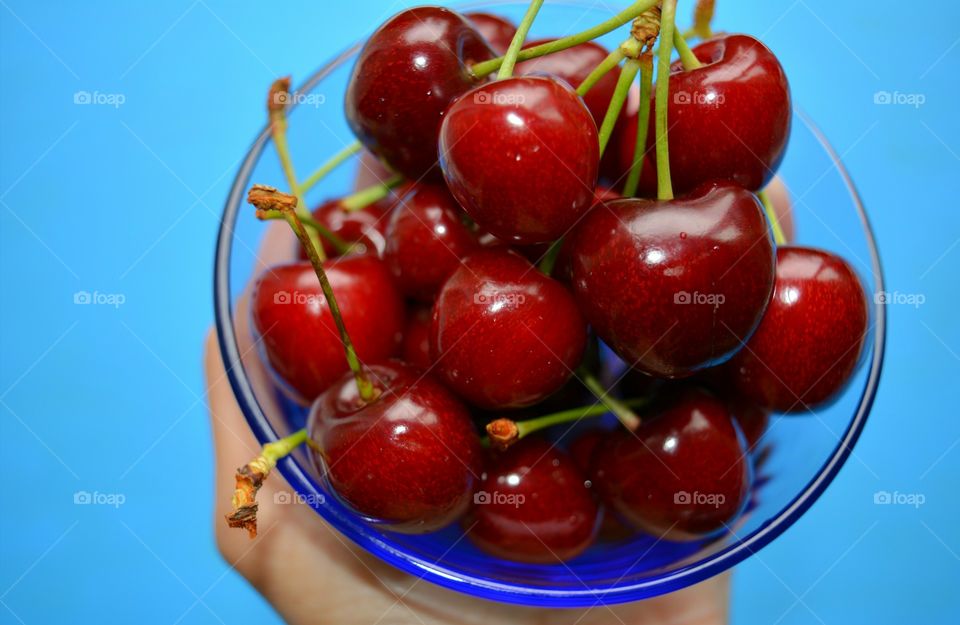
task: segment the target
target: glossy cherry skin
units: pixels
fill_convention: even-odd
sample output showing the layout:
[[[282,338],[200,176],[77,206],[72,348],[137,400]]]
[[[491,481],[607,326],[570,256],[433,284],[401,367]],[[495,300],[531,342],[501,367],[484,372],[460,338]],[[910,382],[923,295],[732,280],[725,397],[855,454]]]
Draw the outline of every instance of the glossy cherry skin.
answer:
[[[503,453],[491,453],[471,511],[464,520],[464,526],[470,528],[468,537],[483,550],[501,558],[534,563],[553,563],[567,561],[582,553],[595,540],[600,512],[585,477],[570,457],[542,438],[530,437],[519,441]]]
[[[790,91],[785,72],[774,54],[759,41],[747,35],[727,35],[706,41],[694,47],[693,52],[705,66],[685,72],[679,62],[671,67],[668,109],[668,130],[671,177],[675,193],[686,193],[703,183],[714,180],[729,180],[756,192],[772,179],[784,155],[790,132],[792,110]],[[626,171],[633,159],[637,120],[635,116],[625,129],[620,145],[622,167]],[[656,169],[653,146],[655,138],[654,117],[651,113],[647,158],[643,169],[654,175]],[[655,191],[655,175],[643,177],[642,195],[652,195]]]
[[[479,437],[464,406],[441,385],[418,370],[397,362],[369,366],[370,376],[381,395],[368,405],[361,401],[352,373],[345,375],[314,402],[308,422],[310,437],[317,444],[313,459],[338,496],[363,516],[384,523],[388,529],[406,533],[421,533],[435,530],[457,520],[468,508],[474,487],[482,472],[482,453]]]
[[[864,348],[869,321],[868,300],[864,289],[855,272],[845,260],[833,254],[811,248],[786,246],[778,250],[774,294],[761,323],[745,347],[725,366],[737,392],[761,406],[775,412],[804,412],[811,408],[829,403],[843,390],[859,364]]]
[[[348,244],[358,244],[351,253],[367,253],[377,256],[382,254],[386,246],[386,236],[387,214],[396,200],[392,197],[372,204],[360,210],[349,211],[344,208],[339,200],[331,200],[322,204],[313,211],[312,215],[314,219],[322,224]],[[337,250],[321,235],[320,239],[327,257],[331,258],[338,255]],[[301,258],[305,257],[301,249]]]
[[[736,519],[747,501],[751,483],[751,467],[742,439],[724,402],[698,389],[688,389],[652,414],[642,414],[643,424],[633,433],[621,429],[611,434],[594,455],[594,484],[607,504],[624,520],[636,528],[669,540],[693,540],[722,531]]]
[[[586,344],[586,325],[570,292],[558,282],[542,274],[525,259],[513,252],[494,249],[480,251],[468,257],[444,285],[434,305],[431,335],[431,348],[441,376],[449,387],[476,406],[490,409],[519,408],[537,403],[562,387],[579,364]]]
[[[432,302],[440,288],[460,264],[463,257],[479,247],[475,234],[464,224],[459,206],[443,185],[408,184],[393,210],[386,231],[386,247],[384,258],[391,270],[401,291],[407,296],[421,301]]]
[[[569,85],[550,77],[511,77],[480,86],[453,103],[444,118],[440,133],[440,150],[443,173],[453,195],[480,227],[512,245],[550,242],[563,236],[591,205],[597,177],[599,149],[596,126],[587,108]]]
[[[473,12],[464,14],[488,44],[493,51],[500,55],[505,54],[516,32],[516,26],[508,20],[500,16],[481,12]]]
[[[312,266],[306,261],[267,268],[255,284],[252,295],[252,320],[273,373],[284,390],[301,403],[309,403],[341,377],[348,367],[336,326]],[[375,362],[394,356],[397,352],[404,323],[403,299],[393,284],[392,277],[383,262],[369,255],[344,257],[325,262],[324,268],[332,286],[347,329],[361,360]]]
[[[389,19],[368,39],[356,62],[346,90],[345,112],[351,129],[367,148],[382,158],[394,169],[408,178],[418,180],[433,169],[437,161],[437,134],[445,111],[450,103],[480,82],[469,72],[468,65],[496,56],[475,28],[460,14],[444,8],[427,6],[408,9]]]
[[[432,319],[432,307],[417,307],[410,312],[404,332],[401,351],[402,361],[426,371],[430,369],[433,363],[430,347],[430,331]]]
[[[576,229],[570,242],[572,283],[577,300],[594,331],[626,362],[651,376],[680,379],[727,359],[749,338],[763,314],[773,289],[774,245],[762,207],[754,195],[740,187],[726,183],[705,186],[689,197],[667,201],[631,199],[599,204]]]

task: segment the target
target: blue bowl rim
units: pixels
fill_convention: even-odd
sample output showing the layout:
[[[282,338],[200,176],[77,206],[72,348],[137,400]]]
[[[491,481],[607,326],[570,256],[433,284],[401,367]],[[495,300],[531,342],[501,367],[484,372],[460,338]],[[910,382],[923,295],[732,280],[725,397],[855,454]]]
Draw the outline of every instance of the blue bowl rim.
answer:
[[[864,427],[875,398],[883,364],[886,333],[886,310],[883,304],[875,300],[873,308],[875,327],[868,377],[855,414],[831,456],[812,480],[771,520],[746,537],[737,537],[736,542],[698,561],[659,577],[620,586],[574,590],[523,586],[470,577],[400,550],[379,539],[375,529],[348,525],[344,516],[317,504],[313,506],[331,525],[367,551],[404,571],[444,587],[489,599],[526,605],[557,607],[585,607],[639,600],[677,590],[707,579],[732,567],[758,551],[780,535],[809,509],[833,480],[849,456]],[[253,143],[239,169],[227,198],[216,244],[214,271],[214,305],[218,343],[232,389],[248,423],[261,445],[280,438],[264,412],[247,377],[236,340],[230,289],[230,268],[232,233],[253,171],[270,137],[269,128],[265,126]],[[819,128],[801,111],[795,111],[830,156],[843,180],[859,215],[870,252],[872,276],[878,293],[884,290],[883,272],[875,237],[860,196],[840,157]],[[315,490],[314,480],[289,456],[278,464],[278,469],[291,486],[299,492],[308,493]],[[308,92],[360,50],[359,43],[343,52],[322,67],[299,87],[298,92]],[[461,10],[486,8],[511,1],[489,1],[457,7]],[[583,4],[575,0],[561,4]]]

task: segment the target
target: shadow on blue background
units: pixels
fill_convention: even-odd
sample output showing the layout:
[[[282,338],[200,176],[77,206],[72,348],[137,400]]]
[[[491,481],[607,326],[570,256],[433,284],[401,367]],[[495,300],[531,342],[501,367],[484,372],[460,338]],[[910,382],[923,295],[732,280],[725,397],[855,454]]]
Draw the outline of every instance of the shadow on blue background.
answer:
[[[110,1],[91,3],[0,0],[0,298],[0,445],[6,474],[0,536],[0,622],[276,622],[272,609],[220,560],[213,543],[211,442],[200,362],[201,341],[211,321],[210,287],[213,243],[221,205],[239,160],[263,122],[263,91],[273,77],[288,73],[300,78],[371,30],[383,16],[411,3],[271,3],[184,0],[153,4]],[[948,393],[960,378],[960,325],[957,321],[960,218],[951,188],[960,173],[960,125],[957,121],[960,8],[954,2],[842,4],[820,0],[772,2],[720,0],[717,25],[759,35],[776,51],[789,73],[796,103],[817,121],[842,155],[860,189],[878,236],[890,291],[903,295],[891,306],[887,361],[879,396],[856,453],[824,496],[787,534],[737,569],[734,586],[734,621],[747,623],[956,623],[960,617],[960,506],[956,489],[960,466],[960,420]],[[875,505],[873,494],[881,490],[924,495],[920,507]],[[877,92],[922,96],[923,104],[876,104]],[[114,505],[75,505],[77,491],[114,495]],[[102,305],[75,305],[76,293],[90,292]]]

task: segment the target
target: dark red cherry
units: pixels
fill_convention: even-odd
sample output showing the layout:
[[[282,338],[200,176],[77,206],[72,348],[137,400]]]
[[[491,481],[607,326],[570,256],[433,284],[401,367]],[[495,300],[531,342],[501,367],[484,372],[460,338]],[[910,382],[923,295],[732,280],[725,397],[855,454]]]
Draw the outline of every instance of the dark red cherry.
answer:
[[[407,186],[393,210],[386,231],[387,242],[384,257],[403,294],[422,301],[432,301],[447,278],[460,266],[461,258],[479,246],[475,235],[463,222],[459,206],[443,185],[413,184]]]
[[[749,338],[760,319],[773,289],[774,247],[762,206],[753,194],[733,184],[706,185],[691,196],[668,201],[629,199],[596,205],[576,229],[570,242],[572,283],[577,301],[593,329],[625,362],[650,375],[669,378],[685,377],[729,358]]]
[[[569,456],[538,436],[521,440],[504,452],[494,452],[489,457],[483,479],[474,497],[474,504],[464,522],[471,540],[486,552],[505,559],[536,563],[554,563],[568,560],[582,553],[593,541],[596,534],[599,510],[585,478]]]
[[[490,409],[523,407],[539,402],[563,386],[579,363],[586,344],[586,326],[571,294],[558,282],[544,275],[526,260],[514,252],[493,249],[479,251],[468,257],[444,285],[434,306],[430,345],[439,371],[448,386],[476,406]]]
[[[480,86],[453,103],[447,112],[440,130],[440,150],[443,173],[453,195],[480,227],[507,242],[525,244],[550,242],[564,235],[591,206],[597,175],[599,147],[596,126],[589,112],[572,88],[552,77],[514,77]]]
[[[500,16],[481,12],[473,12],[464,14],[486,41],[492,50],[500,55],[505,54],[516,32],[516,26],[508,20]]]
[[[699,389],[688,389],[652,414],[641,414],[644,423],[633,433],[617,429],[594,454],[594,484],[607,504],[613,508],[623,520],[652,535],[670,540],[688,540],[700,538],[721,531],[735,520],[745,505],[750,490],[751,468],[740,436],[725,403]]]
[[[339,200],[331,200],[322,204],[313,211],[313,218],[322,224],[348,244],[359,244],[352,250],[358,253],[382,254],[386,245],[385,235],[387,222],[386,216],[396,199],[388,198],[372,204],[362,209],[351,211],[345,209]],[[320,237],[325,252],[328,258],[336,256],[338,252],[328,241]],[[305,254],[301,251],[301,258],[305,258]]]
[[[432,308],[428,307],[417,307],[410,312],[404,332],[401,354],[403,361],[426,371],[431,368],[433,362],[430,349],[430,335]]]
[[[727,399],[728,406],[734,419],[739,426],[744,435],[748,451],[752,453],[760,451],[758,446],[770,423],[770,415],[768,411],[741,397]]]
[[[790,90],[785,73],[775,55],[757,39],[746,35],[727,35],[700,43],[692,49],[704,67],[685,72],[678,61],[671,67],[668,110],[668,130],[671,177],[674,191],[679,194],[688,192],[703,183],[714,180],[729,180],[756,192],[770,181],[782,159],[789,139],[792,112]],[[623,169],[627,170],[633,159],[637,120],[634,116],[624,130],[620,146]],[[651,114],[645,171],[654,174],[656,170],[653,146],[655,137],[654,118]],[[643,176],[642,194],[651,195],[655,192],[655,175]]]
[[[834,254],[806,247],[783,247],[778,250],[774,294],[758,328],[746,345],[725,367],[739,393],[773,412],[800,412],[828,403],[840,394],[855,371],[863,353],[869,321],[868,299],[859,278],[847,262]]]
[[[609,432],[598,428],[593,428],[580,433],[570,445],[568,451],[570,456],[583,475],[592,481],[593,457],[596,449],[602,447],[601,443],[610,436]],[[605,541],[616,541],[627,537],[633,532],[627,527],[613,514],[604,509],[598,532],[598,539]]]
[[[313,404],[308,426],[311,439],[317,444],[313,459],[338,496],[363,516],[382,522],[391,530],[409,533],[427,532],[443,527],[460,517],[469,506],[471,495],[482,471],[482,454],[480,440],[465,408],[448,390],[416,369],[395,362],[368,366],[370,377],[380,394],[373,402],[361,401],[353,374],[346,374]]]
[[[385,160],[391,167],[410,179],[417,180],[433,169],[437,161],[437,136],[444,113],[451,101],[465,93],[479,82],[469,71],[468,65],[496,56],[474,27],[461,15],[445,8],[425,6],[408,9],[392,17],[371,36],[360,53],[347,86],[345,110],[349,126],[367,148]]]
[[[308,261],[267,268],[256,282],[252,295],[252,320],[274,374],[285,391],[302,403],[309,403],[344,374],[348,367],[336,326],[313,269]],[[403,301],[386,266],[375,257],[365,255],[338,258],[323,264],[358,356],[362,361],[377,362],[396,355],[404,325]]]

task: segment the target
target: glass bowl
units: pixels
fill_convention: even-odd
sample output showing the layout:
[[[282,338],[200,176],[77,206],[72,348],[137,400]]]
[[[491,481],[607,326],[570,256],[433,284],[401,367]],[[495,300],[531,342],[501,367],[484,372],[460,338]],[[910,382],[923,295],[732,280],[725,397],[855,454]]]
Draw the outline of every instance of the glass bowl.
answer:
[[[486,599],[538,606],[567,607],[634,601],[681,589],[729,569],[773,540],[799,519],[827,487],[852,452],[874,400],[882,364],[886,314],[879,298],[873,298],[871,323],[863,363],[841,397],[829,406],[804,416],[774,417],[761,445],[763,457],[748,510],[727,534],[704,542],[672,543],[645,536],[594,546],[583,555],[562,565],[533,565],[507,562],[484,554],[461,536],[458,526],[421,537],[393,534],[365,522],[330,494],[302,448],[279,464],[279,470],[303,502],[307,502],[334,528],[372,554],[409,573],[448,588]],[[256,219],[244,196],[253,182],[286,187],[266,128],[247,153],[227,199],[217,243],[214,281],[216,322],[221,351],[237,401],[261,445],[303,427],[305,410],[286,401],[263,374],[259,355],[250,338],[247,314],[235,314],[247,284],[267,264],[284,258],[261,259],[257,251],[268,227]],[[869,293],[881,293],[884,287],[878,253],[865,210],[839,157],[810,119],[797,112],[787,154],[779,172],[791,192],[799,243],[834,250],[857,268]],[[289,143],[301,178],[353,140],[343,115],[342,98],[359,44],[322,67],[302,85],[290,115]],[[582,2],[549,3],[543,8],[530,37],[561,36],[607,18],[613,11]],[[310,204],[352,191],[357,159],[335,171],[307,196]],[[519,21],[527,4],[485,2],[460,9],[489,9]],[[599,40],[610,48],[620,42],[623,30]]]

